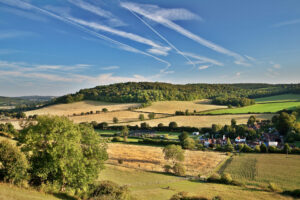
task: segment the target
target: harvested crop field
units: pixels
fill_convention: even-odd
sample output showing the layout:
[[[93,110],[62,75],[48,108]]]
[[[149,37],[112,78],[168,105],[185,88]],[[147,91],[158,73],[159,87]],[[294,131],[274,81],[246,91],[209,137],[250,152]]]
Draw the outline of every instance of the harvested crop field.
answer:
[[[175,122],[180,126],[202,127],[209,127],[213,124],[219,124],[223,125],[228,124],[228,126],[231,122],[231,119],[236,119],[238,124],[243,124],[247,123],[248,119],[251,115],[252,114],[241,114],[237,115],[222,115],[200,116],[176,116],[158,119],[144,121],[147,123],[151,126],[156,126],[160,123],[162,123],[166,126],[168,126],[170,122]],[[256,118],[261,120],[264,119],[264,120],[269,119],[269,120],[275,115],[273,114],[255,114],[253,115],[257,117]],[[131,123],[126,123],[129,125],[140,125],[141,122],[129,122]]]
[[[114,165],[118,164],[125,167],[134,168],[149,171],[163,172],[163,166],[169,163],[164,160],[164,156],[162,150],[164,149],[160,147],[145,146],[141,145],[132,145],[111,143],[107,145],[108,147],[109,160],[107,162]],[[194,151],[185,150],[185,160],[183,163],[186,168],[186,174],[188,175],[197,176],[198,174],[205,175],[209,174],[213,170],[223,161],[228,157],[223,153],[212,152]],[[123,163],[121,165],[117,162],[122,159]]]
[[[90,122],[95,121],[99,123],[103,122],[112,123],[113,123],[113,118],[116,117],[118,118],[119,122],[126,122],[135,121],[139,121],[139,119],[138,119],[140,114],[144,114],[145,119],[149,118],[148,117],[148,113],[142,113],[130,111],[118,111],[114,112],[109,112],[97,114],[93,114],[80,116],[72,116],[68,118],[72,120],[76,123],[85,122]],[[156,118],[166,117],[168,115],[160,114],[156,114],[155,117]]]
[[[104,108],[107,108],[109,112],[110,111],[123,110],[127,110],[132,107],[137,107],[141,105],[137,103],[123,103],[125,104],[117,103],[113,103],[94,101],[80,101],[82,102],[78,102],[67,104],[62,104],[54,105],[39,109],[26,112],[26,116],[38,114],[36,115],[58,115],[60,116],[65,115],[63,116],[73,115],[74,113],[78,115],[82,113],[82,112],[86,113],[87,112],[94,111],[92,112],[100,111]]]
[[[189,112],[194,112],[195,109],[198,112],[203,111],[217,109],[222,109],[228,107],[226,106],[213,105],[210,100],[197,100],[195,101],[165,101],[153,102],[152,105],[141,109],[139,109],[139,111],[148,112],[161,113],[174,114],[176,110],[177,111],[182,111],[189,110]]]

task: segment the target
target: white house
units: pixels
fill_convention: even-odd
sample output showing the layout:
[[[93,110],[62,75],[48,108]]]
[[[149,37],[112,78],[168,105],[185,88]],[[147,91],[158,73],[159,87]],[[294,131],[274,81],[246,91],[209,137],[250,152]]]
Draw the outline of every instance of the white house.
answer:
[[[235,140],[236,143],[246,143],[246,138],[241,138],[238,136]]]
[[[273,141],[268,141],[267,144],[267,146],[272,146],[277,147],[278,143],[279,142]]]

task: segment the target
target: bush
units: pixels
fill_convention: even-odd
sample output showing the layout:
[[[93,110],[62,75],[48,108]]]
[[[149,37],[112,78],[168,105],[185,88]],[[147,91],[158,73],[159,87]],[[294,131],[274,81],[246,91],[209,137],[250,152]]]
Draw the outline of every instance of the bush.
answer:
[[[281,188],[274,183],[270,182],[268,188],[270,191],[275,192],[281,192],[282,191]]]
[[[232,182],[232,178],[230,174],[226,173],[224,173],[221,178],[221,182],[226,184],[230,184]]]
[[[164,165],[164,167],[163,167],[165,172],[167,173],[171,173],[172,167],[169,165]]]
[[[143,121],[145,119],[144,114],[140,114],[139,116],[139,120]]]
[[[123,160],[122,159],[118,159],[118,163],[121,164],[123,164]]]
[[[121,137],[113,137],[112,142],[122,142],[123,141]]]
[[[174,129],[178,127],[177,123],[175,122],[170,122],[169,124],[169,128],[172,129]]]
[[[245,144],[242,149],[241,152],[249,153],[253,152],[253,149],[246,144]]]
[[[267,153],[268,151],[268,150],[267,146],[263,143],[260,145],[260,149],[261,153]]]
[[[11,183],[18,184],[27,179],[27,171],[29,167],[25,155],[17,148],[19,147],[14,146],[11,144],[6,140],[0,142],[0,180],[7,181]]]
[[[194,139],[190,138],[186,138],[183,142],[183,148],[186,149],[191,149],[189,150],[195,149],[195,143]]]
[[[118,123],[119,121],[117,117],[113,117],[113,123]]]
[[[271,146],[269,146],[268,151],[270,153],[279,153],[280,151],[277,147]]]
[[[102,111],[103,112],[108,112],[108,109],[107,108],[103,108]]]
[[[120,186],[117,184],[111,181],[101,181],[99,185],[95,186],[90,196],[89,200],[129,200],[130,198],[130,194],[129,190],[127,186]]]
[[[295,198],[300,198],[300,189],[296,189],[291,191],[286,191],[282,192],[283,195],[287,195],[291,196]]]
[[[256,145],[254,149],[254,150],[256,153],[260,153],[260,146],[258,145]]]
[[[296,147],[292,149],[291,152],[293,154],[300,154],[300,148]]]
[[[241,152],[244,146],[244,144],[239,144],[236,146],[236,151],[237,149],[240,153]]]
[[[188,193],[186,192],[180,192],[178,193],[173,195],[170,199],[171,200],[208,200],[207,198],[198,196],[188,196]],[[216,200],[218,200],[217,198]]]
[[[207,180],[209,182],[219,183],[221,179],[221,176],[219,174],[215,173],[211,175]]]
[[[184,166],[180,163],[175,163],[175,165],[173,167],[173,171],[175,175],[180,176],[184,176],[185,174],[185,170]]]

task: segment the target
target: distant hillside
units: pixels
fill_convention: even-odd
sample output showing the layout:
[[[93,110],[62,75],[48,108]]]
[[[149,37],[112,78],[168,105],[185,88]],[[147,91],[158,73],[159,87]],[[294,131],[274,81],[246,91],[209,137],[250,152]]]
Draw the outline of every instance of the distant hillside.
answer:
[[[165,83],[155,82],[128,82],[126,83],[121,83],[95,87],[90,89],[83,89],[76,93],[67,95],[54,99],[51,103],[70,103],[85,100],[96,100],[100,101],[124,103],[135,102],[143,103],[159,101],[174,100],[184,100],[182,101],[207,98],[211,99],[217,97],[242,97],[253,98],[269,96],[277,94],[294,93],[300,93],[300,84],[278,84],[274,85],[270,84],[190,84],[182,85]]]
[[[49,101],[55,97],[51,96],[31,96],[13,97],[1,97],[0,95],[0,106],[16,106],[27,105],[44,102]]]

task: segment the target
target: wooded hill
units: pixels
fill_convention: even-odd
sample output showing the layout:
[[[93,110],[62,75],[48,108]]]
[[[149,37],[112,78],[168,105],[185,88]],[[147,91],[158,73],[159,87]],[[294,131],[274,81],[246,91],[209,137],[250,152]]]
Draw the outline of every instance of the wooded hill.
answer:
[[[231,97],[238,98],[236,97],[254,98],[289,93],[300,93],[300,84],[278,84],[274,85],[270,84],[188,84],[184,85],[155,82],[128,82],[126,83],[120,83],[102,86],[98,86],[90,89],[83,89],[74,94],[70,94],[57,98],[52,101],[53,104],[60,103],[70,103],[85,100],[92,100],[121,103],[134,102],[147,103],[156,101],[179,100],[185,101],[205,98],[212,99],[218,97]]]

